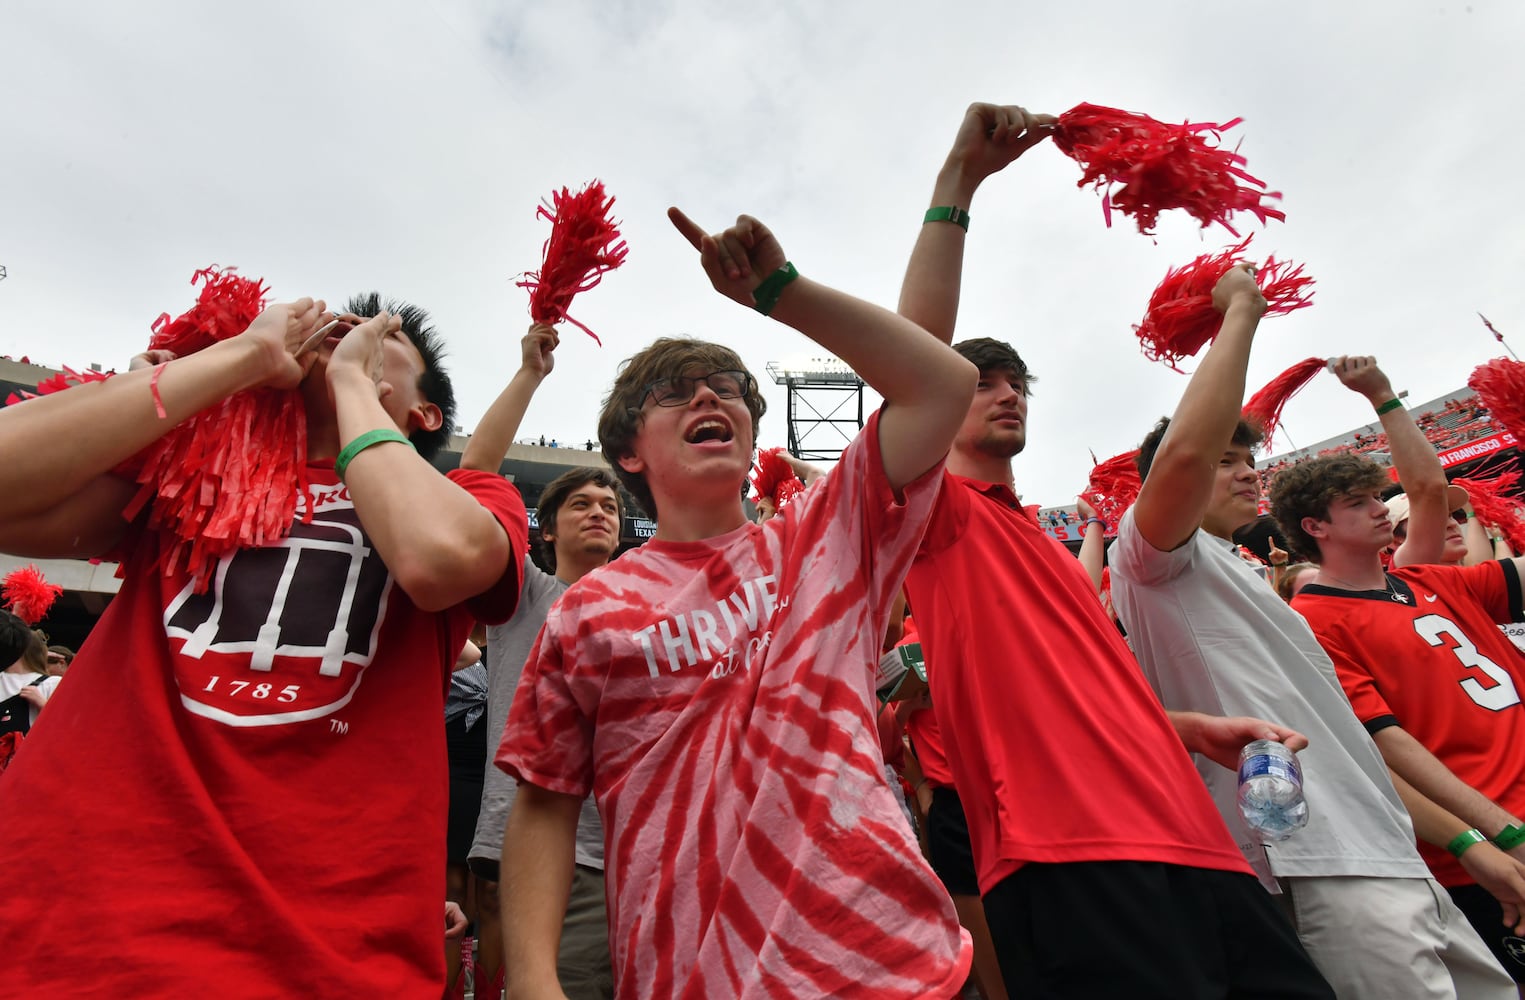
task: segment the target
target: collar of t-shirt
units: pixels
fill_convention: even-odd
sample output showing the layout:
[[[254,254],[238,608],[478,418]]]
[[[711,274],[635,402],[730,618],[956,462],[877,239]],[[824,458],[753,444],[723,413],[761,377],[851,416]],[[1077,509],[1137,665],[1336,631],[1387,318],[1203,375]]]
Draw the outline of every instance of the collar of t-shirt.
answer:
[[[1005,484],[983,481],[949,473],[954,480],[974,491],[992,498],[1015,511],[1026,515],[1026,512],[1013,490]]]

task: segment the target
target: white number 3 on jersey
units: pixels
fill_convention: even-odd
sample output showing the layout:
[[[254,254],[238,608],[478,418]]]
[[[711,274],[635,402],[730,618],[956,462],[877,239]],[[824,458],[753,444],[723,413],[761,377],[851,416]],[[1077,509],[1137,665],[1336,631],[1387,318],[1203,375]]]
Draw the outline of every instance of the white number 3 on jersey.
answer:
[[[1497,664],[1481,654],[1451,621],[1439,615],[1431,614],[1416,619],[1413,624],[1417,634],[1433,647],[1446,646],[1444,639],[1448,637],[1455,645],[1452,651],[1464,667],[1478,669],[1493,682],[1486,686],[1474,677],[1467,677],[1459,682],[1462,689],[1479,706],[1492,711],[1500,711],[1520,703],[1520,698],[1509,674]]]

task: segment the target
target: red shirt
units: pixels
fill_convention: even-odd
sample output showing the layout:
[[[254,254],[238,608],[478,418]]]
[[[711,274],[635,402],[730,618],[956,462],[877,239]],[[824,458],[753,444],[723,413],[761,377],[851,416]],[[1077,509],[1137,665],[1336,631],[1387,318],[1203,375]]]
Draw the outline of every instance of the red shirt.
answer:
[[[1304,588],[1291,604],[1303,615],[1330,656],[1356,715],[1373,734],[1390,725],[1399,725],[1439,758],[1458,778],[1515,815],[1525,815],[1525,712],[1520,698],[1525,689],[1525,656],[1497,626],[1503,622],[1522,621],[1521,582],[1513,562],[1503,561],[1464,567],[1426,565],[1405,567],[1388,573],[1386,591],[1347,591],[1315,584]],[[1418,848],[1439,882],[1450,887],[1475,881],[1446,850],[1421,842]]]
[[[0,826],[14,844],[38,845],[40,861],[0,899],[5,958],[4,988],[22,996],[267,998],[348,995],[437,999],[444,979],[443,922],[447,772],[442,710],[450,671],[475,618],[501,622],[514,610],[528,528],[518,491],[496,474],[449,473],[503,524],[515,548],[504,577],[492,591],[441,613],[421,612],[395,582],[364,533],[347,491],[327,463],[309,466],[314,518],[274,545],[238,551],[220,563],[208,592],[194,595],[186,576],[166,577],[156,568],[160,538],[145,533],[128,548],[123,586],[91,633],[63,684],[0,782]]]
[[[981,891],[986,892],[1027,862],[1151,861],[1247,873],[1251,872],[1220,817],[1181,741],[1123,641],[1107,617],[1084,570],[1062,545],[1045,534],[1008,488],[949,474],[907,583],[925,651],[933,703],[969,824]]]

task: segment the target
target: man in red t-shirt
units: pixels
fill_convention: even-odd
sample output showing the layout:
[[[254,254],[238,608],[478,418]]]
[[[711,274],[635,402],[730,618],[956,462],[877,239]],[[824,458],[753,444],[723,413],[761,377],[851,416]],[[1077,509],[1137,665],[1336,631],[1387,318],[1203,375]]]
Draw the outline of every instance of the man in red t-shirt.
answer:
[[[0,447],[29,461],[9,464],[0,498],[0,550],[48,557],[120,556],[124,580],[36,730],[0,783],[0,817],[18,843],[55,845],[17,891],[0,894],[7,990],[30,997],[63,992],[75,997],[175,996],[298,997],[333,993],[433,999],[441,994],[446,794],[442,716],[450,668],[475,619],[502,621],[514,608],[528,527],[518,492],[494,474],[437,472],[426,459],[447,438],[454,403],[427,314],[369,297],[341,320],[310,299],[270,307],[242,333],[194,353],[0,410]],[[295,496],[296,515],[285,537],[225,555],[200,590],[182,565],[166,567],[171,531],[122,518],[139,485],[112,472],[179,423],[251,387],[298,391],[305,411],[308,484],[272,482]],[[240,447],[206,461],[258,459]],[[333,333],[314,350],[303,347],[328,324]]]
[[[1393,541],[1393,526],[1379,494],[1392,483],[1380,465],[1360,456],[1332,456],[1302,462],[1279,473],[1272,487],[1272,512],[1294,545],[1319,563],[1319,574],[1292,602],[1330,655],[1348,698],[1393,772],[1455,819],[1446,851],[1421,842],[1421,855],[1517,983],[1525,982],[1525,868],[1519,864],[1511,885],[1480,886],[1459,861],[1466,852],[1491,852],[1495,846],[1525,863],[1525,712],[1519,693],[1525,686],[1525,656],[1497,626],[1525,620],[1521,582],[1525,559],[1514,558],[1465,567],[1415,563],[1384,572],[1380,555]],[[1412,497],[1416,481],[1429,480],[1436,500],[1445,499],[1445,480],[1430,448],[1431,469],[1400,469]],[[1439,523],[1426,532],[1438,559],[1443,541]],[[1411,530],[1405,548],[1422,539]]]
[[[1244,743],[1267,736],[1299,745],[1300,735],[1260,720],[1164,712],[1104,611],[1083,567],[1024,510],[1014,488],[1011,459],[1025,447],[1029,372],[1015,350],[1000,341],[980,339],[955,346],[981,370],[978,387],[950,453],[943,491],[906,584],[926,654],[932,700],[968,821],[986,913],[1008,991],[1021,997],[1333,996],[1244,860],[1197,775],[1188,748],[1232,768]],[[980,183],[1051,133],[1055,119],[1016,107],[971,106],[940,175],[905,278],[899,310],[947,343],[953,338],[968,205]]]
[[[715,289],[794,327],[852,366],[886,401],[833,469],[761,526],[747,521],[741,501],[764,401],[736,353],[716,343],[661,338],[622,366],[598,422],[603,452],[630,493],[658,523],[654,539],[573,583],[550,613],[519,684],[496,763],[520,782],[502,853],[506,960],[512,996],[561,996],[555,965],[559,923],[566,906],[579,804],[591,790],[606,829],[605,870],[617,995],[635,997],[778,997],[949,998],[963,989],[972,951],[948,899],[918,850],[886,780],[876,736],[874,680],[889,611],[939,486],[939,465],[973,390],[974,369],[906,319],[798,276],[767,229],[750,217],[711,237],[674,208],[672,220],[695,247]]]

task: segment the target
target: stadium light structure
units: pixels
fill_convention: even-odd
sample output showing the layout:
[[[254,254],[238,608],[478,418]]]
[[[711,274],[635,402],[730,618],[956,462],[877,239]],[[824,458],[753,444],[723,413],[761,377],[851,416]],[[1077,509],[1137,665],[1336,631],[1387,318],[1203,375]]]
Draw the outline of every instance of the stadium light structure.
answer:
[[[775,383],[787,388],[788,450],[805,461],[836,461],[864,424],[863,381],[847,364],[833,356],[769,362],[765,368]]]

